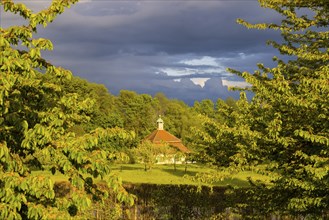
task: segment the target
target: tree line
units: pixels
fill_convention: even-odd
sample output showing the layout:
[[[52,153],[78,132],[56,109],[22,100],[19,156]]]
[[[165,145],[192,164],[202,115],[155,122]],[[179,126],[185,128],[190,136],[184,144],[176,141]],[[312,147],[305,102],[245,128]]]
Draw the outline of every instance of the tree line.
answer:
[[[165,124],[165,130],[180,138],[188,143],[189,142],[188,135],[193,127],[200,127],[205,117],[212,118],[216,120],[224,120],[219,109],[222,108],[223,104],[232,109],[236,107],[236,101],[231,96],[224,101],[220,97],[216,103],[209,99],[195,102],[193,106],[189,106],[182,101],[177,99],[169,99],[162,93],[158,93],[153,96],[146,94],[139,94],[133,91],[121,90],[118,95],[111,94],[105,86],[101,84],[91,83],[84,79],[74,76],[70,79],[62,80],[61,89],[64,94],[77,94],[80,101],[87,100],[92,101],[91,108],[87,115],[89,120],[77,123],[68,130],[80,135],[83,135],[97,128],[113,128],[118,127],[135,133],[136,137],[136,143],[141,140],[157,128],[156,121],[161,114]],[[49,82],[56,80],[47,75],[40,76]]]

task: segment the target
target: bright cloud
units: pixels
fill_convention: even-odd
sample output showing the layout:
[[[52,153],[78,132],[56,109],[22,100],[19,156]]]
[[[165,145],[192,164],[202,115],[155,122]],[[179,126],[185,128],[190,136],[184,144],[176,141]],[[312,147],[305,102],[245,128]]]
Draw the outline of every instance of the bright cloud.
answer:
[[[207,81],[211,78],[190,78],[190,79],[195,85],[199,85],[203,88],[205,85],[206,81]]]
[[[178,63],[189,65],[192,66],[207,66],[220,67],[221,65],[217,62],[216,58],[208,56],[204,56],[204,57],[197,59],[195,59],[183,60]]]
[[[224,76],[228,74],[225,72],[225,68],[209,68],[205,69],[191,68],[161,68],[160,71],[167,74],[169,76],[189,76],[206,74],[207,75],[222,75]]]
[[[213,57],[207,56],[202,56],[204,57],[188,59],[181,60],[175,63],[179,64],[181,65],[178,67],[171,67],[161,68],[160,71],[167,74],[169,76],[183,76],[204,75],[202,74],[209,75],[216,75],[216,76],[220,75],[222,76],[227,75],[226,71],[226,67],[221,64],[218,60],[218,59]],[[195,78],[201,78],[199,77],[192,77]],[[200,77],[203,78],[205,77]]]

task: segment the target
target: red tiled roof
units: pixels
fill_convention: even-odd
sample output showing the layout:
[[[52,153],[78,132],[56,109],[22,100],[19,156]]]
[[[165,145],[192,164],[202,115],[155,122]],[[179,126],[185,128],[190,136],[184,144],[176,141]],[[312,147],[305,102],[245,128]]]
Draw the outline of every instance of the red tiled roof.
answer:
[[[187,147],[183,145],[181,140],[168,132],[164,130],[156,130],[151,133],[151,134],[147,136],[144,140],[148,140],[152,142],[153,144],[158,145],[163,145],[164,142],[179,149],[181,151],[185,153],[191,152],[190,151]]]

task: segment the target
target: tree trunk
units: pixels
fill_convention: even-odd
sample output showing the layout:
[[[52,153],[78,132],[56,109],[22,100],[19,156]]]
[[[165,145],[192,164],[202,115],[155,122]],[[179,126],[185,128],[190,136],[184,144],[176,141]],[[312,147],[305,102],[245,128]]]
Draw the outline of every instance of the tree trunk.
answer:
[[[187,169],[187,159],[185,157],[185,171],[184,171],[186,175]]]
[[[176,171],[176,158],[174,156],[174,171]]]

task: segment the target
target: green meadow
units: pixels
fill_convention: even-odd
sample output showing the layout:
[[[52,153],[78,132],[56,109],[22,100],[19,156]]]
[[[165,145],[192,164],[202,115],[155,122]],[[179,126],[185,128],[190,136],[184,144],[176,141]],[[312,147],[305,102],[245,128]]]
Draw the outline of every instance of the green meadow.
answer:
[[[248,178],[252,177],[251,178],[255,180],[269,180],[269,177],[250,171],[246,171],[238,173],[233,174],[225,173],[221,173],[217,170],[203,165],[192,164],[188,164],[186,171],[185,170],[185,165],[176,164],[176,169],[174,169],[174,165],[154,165],[150,170],[144,171],[144,164],[114,164],[111,172],[121,178],[124,183],[141,184],[139,183],[158,184],[189,185],[200,185],[225,186],[229,185],[234,186],[245,187],[249,186]],[[220,181],[210,183],[198,181],[195,177],[198,175],[202,175],[213,174],[213,173],[225,175],[225,178]],[[53,175],[47,171],[34,171],[33,174],[36,175],[43,175],[51,178],[55,182],[63,181],[67,181],[69,179],[66,176],[58,172]]]

